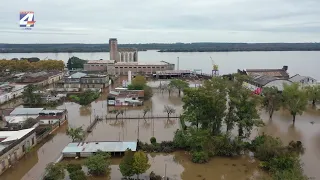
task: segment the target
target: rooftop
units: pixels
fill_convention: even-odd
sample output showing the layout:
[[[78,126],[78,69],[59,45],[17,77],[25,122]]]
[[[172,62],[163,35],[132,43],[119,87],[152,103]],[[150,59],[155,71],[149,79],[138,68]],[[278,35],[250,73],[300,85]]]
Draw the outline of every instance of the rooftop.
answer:
[[[164,65],[168,65],[168,63],[162,61],[160,62],[116,62],[115,65],[120,65],[135,66],[144,66],[142,65],[151,66],[155,66]]]
[[[262,75],[254,73],[250,76],[253,78],[253,81],[263,86],[270,82],[278,79],[278,78],[271,76]]]
[[[28,128],[30,129],[25,129],[17,131],[0,131],[0,138],[6,138],[0,142],[2,143],[12,141],[20,139],[35,129],[36,128]]]
[[[317,81],[313,78],[308,76],[302,76],[298,74],[297,74],[293,76],[289,79],[289,80],[293,82],[299,82],[303,80],[308,78],[309,79],[316,81],[315,82]]]
[[[28,118],[32,118],[34,119],[38,118],[38,115],[34,115],[32,116],[6,116],[4,117],[5,121],[6,121],[11,124],[21,124],[25,122]]]
[[[107,152],[123,152],[127,150],[128,148],[135,152],[137,147],[137,142],[105,142],[101,141],[99,142],[86,142],[74,143],[70,143],[63,149],[62,153],[69,153],[84,152],[91,153],[96,152],[99,150]]]
[[[42,108],[15,108],[10,114],[10,116],[15,115],[37,115],[44,109]]]
[[[282,67],[284,68],[278,69],[246,69],[246,71],[247,75],[252,76],[254,74],[258,74],[267,76],[280,77],[287,77],[288,79],[289,75],[287,72],[287,66]]]
[[[87,74],[85,73],[79,72],[77,72],[75,73],[68,77],[68,78],[79,79],[82,77],[87,76]]]
[[[90,60],[86,62],[88,63],[86,64],[114,64],[115,61],[113,60]]]
[[[66,111],[62,109],[58,110],[57,109],[55,110],[43,110],[40,112],[39,113],[47,114],[52,113],[56,113],[54,114],[59,113],[63,113]]]

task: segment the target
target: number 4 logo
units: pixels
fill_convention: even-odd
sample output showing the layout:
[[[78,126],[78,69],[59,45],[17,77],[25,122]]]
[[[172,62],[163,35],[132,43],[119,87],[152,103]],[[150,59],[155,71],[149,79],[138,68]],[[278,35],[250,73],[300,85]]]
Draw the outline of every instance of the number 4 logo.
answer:
[[[34,27],[35,22],[34,19],[34,12],[20,12],[20,27]]]

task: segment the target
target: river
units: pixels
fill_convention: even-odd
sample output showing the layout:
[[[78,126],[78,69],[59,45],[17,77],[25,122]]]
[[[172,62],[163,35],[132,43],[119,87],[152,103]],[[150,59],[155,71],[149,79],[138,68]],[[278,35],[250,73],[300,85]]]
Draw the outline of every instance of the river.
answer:
[[[292,75],[299,74],[313,77],[320,80],[320,73],[318,73],[320,65],[319,56],[320,58],[320,51],[307,51],[301,52],[297,51],[283,52],[240,52],[205,52],[183,53],[159,53],[154,50],[150,51],[143,51],[139,52],[139,61],[147,62],[151,62],[164,60],[173,63],[177,63],[177,56],[180,60],[179,69],[202,69],[203,72],[209,73],[211,72],[212,64],[210,57],[214,60],[215,63],[219,65],[220,74],[232,73],[237,72],[237,69],[262,68],[281,68],[285,65],[289,66],[288,72]],[[105,52],[106,53],[0,53],[0,59],[8,59],[26,57],[37,57],[41,59],[55,59],[67,62],[69,57],[76,56],[83,59],[90,60],[109,59],[109,53]]]
[[[154,51],[139,52],[140,60],[164,60],[175,63],[178,55],[180,58],[180,69],[203,69],[204,72],[210,71],[210,56],[219,64],[221,73],[229,73],[236,72],[237,68],[280,68],[284,65],[288,65],[290,74],[298,73],[302,75],[307,75],[320,79],[318,68],[320,64],[315,58],[320,57],[320,52],[243,52],[221,53],[158,53]],[[101,98],[85,107],[69,102],[62,105],[58,108],[66,108],[69,113],[68,123],[62,127],[43,143],[34,148],[32,152],[28,154],[0,177],[1,180],[38,180],[43,173],[46,164],[57,159],[63,149],[71,140],[65,135],[65,131],[68,126],[75,127],[82,126],[86,128],[95,115],[106,116],[108,109],[106,103],[105,93]],[[296,125],[292,126],[291,116],[288,112],[284,111],[275,112],[273,120],[269,120],[267,114],[261,110],[261,117],[266,125],[252,132],[252,137],[260,133],[264,132],[280,138],[286,143],[292,140],[301,140],[306,148],[305,154],[302,157],[303,166],[306,174],[310,177],[315,177],[315,179],[320,179],[320,172],[316,166],[320,161],[320,112],[310,108],[301,116],[297,116]],[[177,179],[209,179],[213,177],[216,179],[247,179],[258,172],[257,163],[252,161],[252,159],[247,157],[233,159],[225,158],[215,158],[207,164],[203,165],[198,165],[191,163],[190,159],[184,153],[179,152],[169,155],[165,155],[155,154],[150,160],[152,165],[151,169],[160,175],[164,175],[164,164],[168,164],[168,176]],[[142,141],[148,142],[151,136],[155,136],[159,141],[172,139],[174,131],[180,127],[178,119],[173,119],[169,121],[165,119],[133,120],[123,120],[120,115],[119,121],[111,120],[106,120],[99,122],[92,133],[88,135],[87,140],[136,140],[138,136]],[[30,54],[0,54],[0,58],[29,57],[35,57],[66,60],[73,55],[86,59],[108,59],[108,53],[46,53],[42,54],[32,53]],[[181,113],[182,107],[181,99],[174,93],[170,96],[155,91],[155,93],[151,100],[144,104],[152,108],[153,115],[161,114],[164,105],[169,104],[175,107],[177,111],[176,114]],[[135,108],[133,109],[127,109],[124,116],[142,114],[142,108]],[[117,161],[113,163],[111,177],[120,178]]]

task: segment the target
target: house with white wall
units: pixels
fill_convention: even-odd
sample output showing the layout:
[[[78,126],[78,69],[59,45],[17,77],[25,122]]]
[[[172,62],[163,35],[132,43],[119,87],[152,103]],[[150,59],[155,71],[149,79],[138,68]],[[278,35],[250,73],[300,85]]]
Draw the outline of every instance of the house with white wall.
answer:
[[[318,84],[317,80],[309,76],[302,76],[298,74],[297,74],[293,76],[289,79],[289,80],[295,83],[299,83],[300,85],[304,87],[305,86],[311,86],[317,84]]]
[[[2,104],[18,97],[21,96],[26,86],[27,85],[21,85],[5,83],[5,84],[0,85],[0,104]]]
[[[34,146],[37,144],[35,128],[29,128],[31,129],[27,129],[16,131],[0,131],[0,175],[6,170],[9,168],[17,161],[26,153],[27,153],[29,148]]]

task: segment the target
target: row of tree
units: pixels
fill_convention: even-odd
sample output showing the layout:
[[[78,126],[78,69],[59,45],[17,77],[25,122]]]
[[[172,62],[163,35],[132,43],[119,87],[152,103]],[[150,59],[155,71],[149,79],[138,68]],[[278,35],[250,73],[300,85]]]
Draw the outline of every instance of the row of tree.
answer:
[[[26,72],[31,71],[50,70],[63,70],[65,66],[63,61],[59,60],[43,60],[35,62],[31,62],[27,60],[0,60],[0,71],[2,72],[8,70],[11,72]]]

